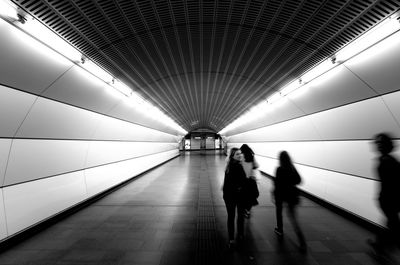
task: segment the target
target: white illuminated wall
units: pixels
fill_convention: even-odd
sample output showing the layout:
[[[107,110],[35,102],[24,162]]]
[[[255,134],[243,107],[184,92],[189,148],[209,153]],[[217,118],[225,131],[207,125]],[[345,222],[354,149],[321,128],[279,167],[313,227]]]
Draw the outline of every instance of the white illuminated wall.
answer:
[[[396,144],[400,147],[400,34],[398,33],[392,37],[373,47],[341,65],[308,85],[296,91],[274,105],[269,112],[257,120],[226,134],[229,148],[246,143],[254,150],[261,165],[261,170],[273,176],[278,165],[278,153],[283,150],[288,151],[303,179],[301,189],[358,216],[376,224],[385,225],[383,216],[377,203],[377,193],[380,184],[375,171],[378,155],[372,141],[373,136],[381,132],[389,132],[395,139]],[[400,160],[400,148],[393,153]]]
[[[4,21],[0,19],[0,204],[0,241],[24,230],[143,172],[179,155],[178,146],[178,132],[161,124],[137,110],[118,93],[114,92],[70,61],[64,59],[51,50],[41,48],[33,40],[29,40]]]

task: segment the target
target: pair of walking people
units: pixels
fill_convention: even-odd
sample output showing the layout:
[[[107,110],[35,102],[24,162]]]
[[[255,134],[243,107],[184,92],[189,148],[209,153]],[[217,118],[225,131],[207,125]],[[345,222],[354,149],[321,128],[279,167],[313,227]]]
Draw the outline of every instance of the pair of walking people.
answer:
[[[244,220],[246,215],[246,211],[250,210],[251,206],[258,204],[256,200],[258,196],[258,190],[256,185],[255,187],[256,191],[250,186],[255,184],[250,181],[252,177],[247,178],[251,169],[254,173],[254,169],[258,167],[258,163],[254,160],[254,153],[247,145],[243,145],[240,149],[236,148],[232,148],[228,158],[228,162],[226,167],[223,188],[223,195],[228,215],[227,221],[229,242],[229,248],[233,247],[235,243],[235,239],[234,235],[235,229],[235,216],[237,211],[237,238],[240,242],[244,236]],[[280,165],[277,169],[274,181],[275,187],[273,194],[276,207],[276,212],[277,226],[274,231],[279,237],[283,237],[283,226],[282,215],[283,205],[287,202],[289,216],[299,240],[301,251],[306,251],[306,242],[296,217],[296,207],[299,201],[299,196],[297,186],[301,181],[300,176],[291,161],[290,157],[286,151],[282,151],[279,157]]]
[[[254,153],[245,143],[240,149],[236,148],[232,148],[230,152],[225,170],[223,189],[223,199],[224,199],[228,215],[227,222],[229,241],[229,247],[232,248],[235,244],[235,219],[237,213],[237,240],[240,241],[244,238],[244,219],[250,217],[250,211],[251,207],[258,204],[257,197],[258,199],[259,194],[256,181],[256,172],[258,165],[254,158]]]

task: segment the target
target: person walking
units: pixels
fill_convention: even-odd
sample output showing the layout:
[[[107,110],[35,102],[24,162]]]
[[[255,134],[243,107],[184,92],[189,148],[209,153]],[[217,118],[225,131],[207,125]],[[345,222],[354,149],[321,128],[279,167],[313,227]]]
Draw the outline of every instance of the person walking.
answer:
[[[283,237],[283,218],[282,216],[283,204],[286,203],[288,208],[288,215],[297,235],[299,242],[301,251],[304,253],[307,249],[305,238],[298,222],[297,217],[296,208],[299,202],[299,191],[296,186],[301,183],[301,178],[294,165],[293,164],[289,155],[286,151],[282,151],[279,155],[279,162],[280,164],[276,171],[276,175],[274,181],[274,190],[273,192],[275,200],[277,226],[274,231],[278,236]]]
[[[258,191],[257,181],[258,169],[259,165],[254,156],[254,152],[247,144],[243,144],[240,148],[244,158],[242,162],[242,165],[247,177],[246,192],[247,199],[246,202],[244,216],[245,214],[245,218],[250,218],[252,206],[258,205],[257,199],[259,195],[259,189]]]
[[[246,175],[244,171],[241,163],[243,159],[243,156],[239,148],[232,148],[230,152],[225,170],[225,173],[223,185],[223,197],[226,207],[228,216],[227,219],[228,234],[229,240],[229,248],[233,248],[236,244],[235,237],[235,217],[237,211],[237,237],[238,241],[242,241],[244,236],[244,207],[245,207],[243,190],[246,183]]]
[[[377,172],[380,182],[380,189],[378,197],[378,203],[387,221],[387,228],[378,233],[375,242],[371,240],[368,241],[378,254],[385,254],[383,250],[387,250],[391,246],[400,246],[400,223],[399,219],[400,205],[400,162],[391,154],[394,148],[392,138],[386,133],[381,133],[375,136],[375,143],[377,150],[380,154],[379,160],[377,168]]]

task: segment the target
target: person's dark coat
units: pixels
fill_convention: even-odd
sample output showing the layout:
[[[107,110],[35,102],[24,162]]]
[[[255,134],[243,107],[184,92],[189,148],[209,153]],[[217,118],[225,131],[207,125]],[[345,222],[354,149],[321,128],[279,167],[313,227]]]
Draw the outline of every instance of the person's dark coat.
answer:
[[[275,200],[283,201],[292,204],[297,204],[299,201],[299,191],[296,186],[301,183],[301,178],[297,171],[294,167],[283,167],[281,166],[277,168],[276,176],[274,180],[275,184],[275,191],[274,189]]]
[[[223,200],[243,200],[243,190],[246,184],[247,178],[242,166],[239,161],[231,161],[227,167],[225,173],[223,189]]]
[[[399,193],[400,185],[400,163],[392,156],[388,154],[384,154],[379,159],[379,164],[377,169],[381,182],[381,189],[379,195],[379,201],[382,207],[391,209],[399,211],[400,209],[400,191]]]

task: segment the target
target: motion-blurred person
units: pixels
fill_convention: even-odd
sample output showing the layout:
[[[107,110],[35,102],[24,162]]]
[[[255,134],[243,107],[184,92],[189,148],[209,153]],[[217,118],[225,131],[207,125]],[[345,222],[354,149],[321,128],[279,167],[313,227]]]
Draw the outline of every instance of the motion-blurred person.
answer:
[[[242,165],[246,174],[247,180],[246,189],[246,193],[247,199],[245,209],[245,214],[244,212],[246,218],[250,218],[250,211],[253,206],[258,205],[257,199],[259,195],[259,192],[257,184],[257,177],[258,169],[259,165],[255,159],[253,150],[246,144],[243,144],[240,149],[245,159],[242,161]]]
[[[289,218],[294,228],[298,238],[300,246],[300,250],[304,252],[306,251],[306,242],[298,221],[296,213],[296,207],[299,202],[299,191],[296,186],[301,183],[301,178],[293,164],[289,155],[286,151],[282,151],[279,156],[279,160],[280,164],[276,172],[276,176],[274,180],[275,187],[273,192],[275,200],[276,212],[277,227],[275,229],[275,233],[282,238],[283,234],[283,221],[282,216],[283,204],[286,203],[288,207],[288,212]]]
[[[378,234],[375,242],[370,240],[368,241],[378,254],[384,254],[383,251],[391,246],[400,245],[400,223],[398,214],[400,210],[400,164],[397,159],[390,154],[393,151],[394,147],[391,137],[386,133],[381,133],[375,136],[375,143],[377,150],[380,154],[379,161],[377,168],[377,173],[381,183],[378,198],[379,205],[387,221],[387,228]]]
[[[237,237],[240,242],[243,238],[244,234],[244,206],[245,208],[244,195],[243,190],[246,183],[246,175],[244,171],[241,163],[243,159],[243,156],[239,148],[232,148],[229,156],[225,171],[225,174],[223,186],[223,198],[225,202],[226,207],[228,216],[227,219],[228,232],[229,240],[229,248],[233,248],[235,245],[235,216],[237,210]]]

